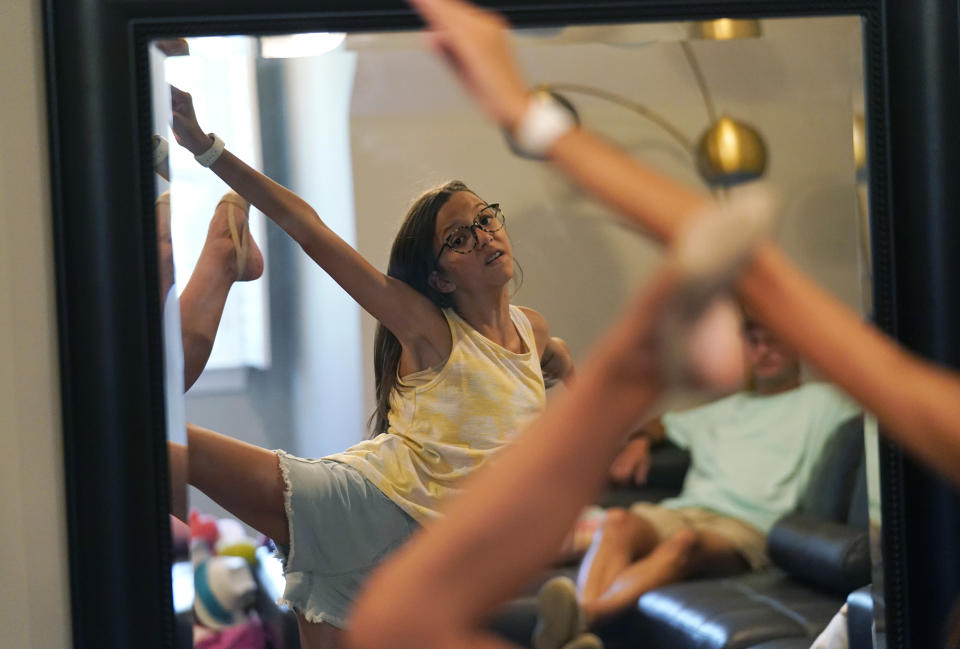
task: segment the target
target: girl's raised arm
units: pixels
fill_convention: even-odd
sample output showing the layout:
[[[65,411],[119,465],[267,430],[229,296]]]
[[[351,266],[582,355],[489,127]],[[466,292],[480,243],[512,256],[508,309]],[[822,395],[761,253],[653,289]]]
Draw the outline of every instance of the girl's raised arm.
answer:
[[[389,329],[403,345],[420,358],[427,347],[436,349],[442,357],[449,346],[449,331],[439,309],[424,296],[402,281],[380,272],[323,222],[312,207],[294,193],[251,167],[228,151],[224,151],[209,168],[233,189],[265,214],[291,236],[316,263],[320,266],[366,310]],[[171,85],[174,133],[179,144],[198,156],[211,148],[212,139],[199,125],[190,94]]]

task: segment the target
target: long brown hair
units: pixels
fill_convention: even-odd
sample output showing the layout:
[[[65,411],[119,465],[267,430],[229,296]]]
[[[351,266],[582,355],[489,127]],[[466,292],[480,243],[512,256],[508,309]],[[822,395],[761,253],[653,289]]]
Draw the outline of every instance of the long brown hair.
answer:
[[[387,274],[408,284],[440,308],[448,308],[453,306],[452,296],[438,291],[430,285],[429,278],[435,270],[433,246],[438,212],[453,194],[464,191],[473,193],[463,182],[454,180],[427,191],[414,201],[407,213],[393,243],[389,258]],[[390,394],[397,387],[399,362],[402,350],[400,342],[385,326],[378,322],[374,344],[374,358],[376,409],[371,418],[372,427],[371,438],[387,431]]]

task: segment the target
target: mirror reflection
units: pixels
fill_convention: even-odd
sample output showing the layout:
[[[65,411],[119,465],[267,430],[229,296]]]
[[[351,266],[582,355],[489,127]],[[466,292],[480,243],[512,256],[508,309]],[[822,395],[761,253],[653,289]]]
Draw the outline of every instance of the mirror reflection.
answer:
[[[186,411],[171,421],[171,441],[183,441],[183,421],[190,421],[192,453],[249,453],[252,459],[203,486],[190,492],[187,564],[197,569],[176,605],[196,642],[214,642],[235,627],[255,628],[275,646],[297,646],[296,613],[272,602],[286,597],[304,622],[341,626],[355,590],[371,566],[434,514],[435,503],[550,399],[662,258],[661,248],[531,155],[514,155],[499,129],[486,120],[415,33],[190,38],[178,49],[158,43],[153,62],[156,131],[169,143],[170,187],[158,180],[158,233],[168,206],[180,309],[167,338],[181,386],[167,385],[170,407]],[[800,267],[847,304],[860,310],[865,293],[860,241],[865,228],[850,126],[862,89],[859,19],[847,17],[763,20],[731,40],[718,38],[725,25],[638,24],[522,30],[513,39],[527,79],[574,111],[579,122],[671,177],[733,202],[759,177],[780,197],[774,237]],[[714,589],[717,576],[739,575],[738,591],[776,599],[787,589],[794,607],[821,611],[804,629],[782,613],[770,638],[815,638],[851,592],[869,583],[828,573],[811,576],[791,544],[770,555],[770,534],[785,515],[794,515],[778,534],[805,534],[825,520],[854,532],[867,526],[862,425],[853,406],[799,366],[795,354],[745,313],[742,328],[752,380],[743,391],[719,401],[689,396],[663,405],[661,415],[643,423],[610,469],[612,488],[576,525],[556,562],[572,575],[592,542],[592,558],[580,566],[581,587],[596,590],[591,616],[601,620],[663,591],[650,575],[664,572],[678,522],[671,513],[712,512],[714,518],[695,522],[716,545],[701,566],[666,579]],[[434,222],[419,235],[436,266],[420,269],[421,293],[380,283],[406,212],[419,201]],[[447,373],[456,348],[466,372],[492,357],[505,385],[469,386],[464,404]],[[612,598],[601,574],[609,544],[628,543],[630,560],[617,575],[630,586]],[[515,641],[529,644],[535,615],[517,629],[498,619],[498,630]],[[308,541],[314,519],[335,522],[339,540]],[[331,492],[347,493],[364,507],[327,509]],[[287,562],[285,581],[263,535],[275,540]],[[394,430],[365,442],[378,425],[378,407]],[[670,622],[645,609],[638,613],[653,630]],[[378,401],[379,376],[400,378],[401,391],[380,380],[386,399]],[[210,430],[254,446],[225,445]],[[613,628],[607,641],[628,640],[630,632]],[[246,485],[255,480],[265,500],[257,503]],[[752,630],[773,622],[759,613]],[[663,646],[688,646],[665,634]],[[277,191],[258,171],[291,191]],[[473,341],[466,353],[454,342]]]

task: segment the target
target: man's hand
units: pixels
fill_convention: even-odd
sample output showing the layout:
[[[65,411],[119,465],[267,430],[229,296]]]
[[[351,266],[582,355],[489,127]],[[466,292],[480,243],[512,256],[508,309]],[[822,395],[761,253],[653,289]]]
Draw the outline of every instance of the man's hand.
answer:
[[[645,484],[651,466],[650,445],[650,439],[641,436],[633,439],[624,447],[613,461],[609,470],[610,479],[617,484],[627,485],[632,484],[641,485]]]

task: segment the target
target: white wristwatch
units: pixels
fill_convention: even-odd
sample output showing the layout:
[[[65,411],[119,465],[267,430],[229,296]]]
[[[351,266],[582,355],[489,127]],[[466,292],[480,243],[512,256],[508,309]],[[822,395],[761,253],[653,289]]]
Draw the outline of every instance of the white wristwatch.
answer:
[[[217,161],[224,151],[225,147],[224,141],[213,132],[206,134],[213,139],[213,143],[207,150],[200,154],[194,156],[196,161],[204,167],[209,167]]]
[[[548,151],[557,140],[580,123],[576,113],[556,99],[551,93],[541,90],[532,93],[526,111],[514,131],[506,134],[508,142],[516,154],[529,158],[545,159]]]

